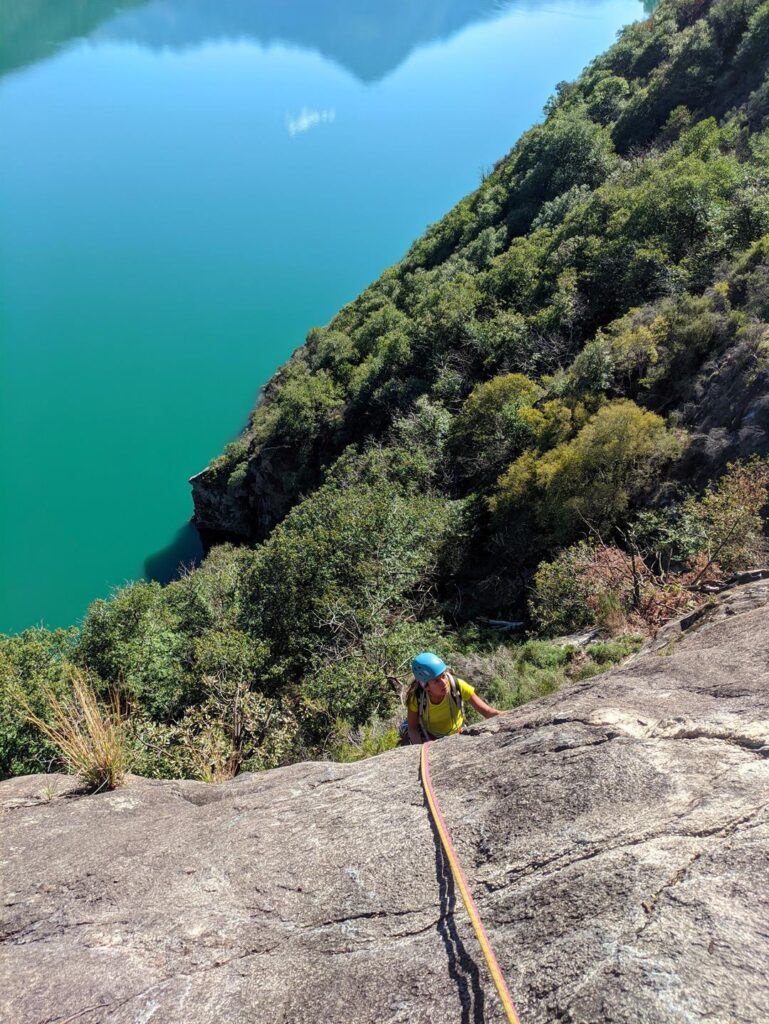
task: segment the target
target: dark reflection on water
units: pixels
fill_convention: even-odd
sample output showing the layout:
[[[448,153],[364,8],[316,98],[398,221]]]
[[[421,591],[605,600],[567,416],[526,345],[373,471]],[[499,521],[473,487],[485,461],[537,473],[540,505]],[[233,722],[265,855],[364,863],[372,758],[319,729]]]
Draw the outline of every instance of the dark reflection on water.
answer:
[[[89,37],[95,40],[125,40],[153,49],[194,47],[211,40],[249,39],[262,45],[280,43],[316,51],[348,69],[362,82],[378,81],[399,66],[415,48],[449,37],[473,23],[498,16],[511,6],[534,10],[545,5],[545,0],[323,0],[105,0],[0,0],[0,75],[48,58],[73,41]],[[586,7],[598,0],[583,0]]]
[[[500,15],[510,5],[510,0],[319,0],[216,0],[155,0],[139,13],[128,15],[107,27],[103,35],[110,38],[125,38],[148,46],[182,48],[199,44],[207,40],[248,38],[263,45],[282,43],[319,52],[349,70],[361,81],[372,82],[382,78],[399,66],[416,47],[451,36],[473,22]]]
[[[49,58],[73,40],[89,36],[103,23],[128,10],[146,5],[149,0],[46,0],[0,0],[0,74],[6,74],[17,69]]]
[[[203,557],[203,546],[197,531],[191,522],[187,522],[176,534],[172,541],[164,548],[146,559],[144,563],[144,574],[149,579],[165,584],[177,578],[183,569],[199,565]]]

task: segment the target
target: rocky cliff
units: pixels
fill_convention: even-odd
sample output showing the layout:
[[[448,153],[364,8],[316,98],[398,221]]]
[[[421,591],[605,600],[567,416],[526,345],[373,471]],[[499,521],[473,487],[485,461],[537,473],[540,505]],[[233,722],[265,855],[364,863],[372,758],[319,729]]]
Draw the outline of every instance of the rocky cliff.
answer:
[[[417,772],[419,751],[413,747],[354,764],[304,763],[217,786],[132,779],[124,790],[80,797],[65,777],[28,776],[2,783],[3,957],[0,1018],[13,1024],[283,1022],[500,1022],[502,1014],[428,819]],[[755,1024],[769,1020],[769,819],[769,580],[729,591],[695,621],[673,628],[625,667],[558,693],[432,748],[432,779],[524,1024],[684,1024]]]

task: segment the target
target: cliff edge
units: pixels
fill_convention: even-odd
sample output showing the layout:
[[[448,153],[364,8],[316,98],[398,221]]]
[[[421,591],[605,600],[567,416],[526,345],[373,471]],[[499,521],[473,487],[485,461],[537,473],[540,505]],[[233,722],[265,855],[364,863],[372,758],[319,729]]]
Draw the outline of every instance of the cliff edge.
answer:
[[[118,792],[81,797],[63,776],[29,776],[0,783],[2,803],[3,955],[0,1018],[15,1023],[183,1024],[502,1021],[502,1012],[431,828],[418,777],[418,750],[411,747],[351,765],[308,763],[239,778],[221,787],[134,778]],[[431,748],[433,784],[524,1024],[684,1024],[754,1024],[769,1019],[769,817],[769,580],[730,590],[694,622],[617,670],[563,691]]]

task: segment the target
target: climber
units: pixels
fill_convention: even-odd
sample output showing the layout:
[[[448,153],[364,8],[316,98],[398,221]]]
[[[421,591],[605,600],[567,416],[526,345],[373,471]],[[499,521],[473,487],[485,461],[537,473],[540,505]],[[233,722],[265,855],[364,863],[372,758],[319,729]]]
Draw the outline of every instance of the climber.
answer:
[[[443,661],[433,653],[423,652],[414,658],[411,666],[415,679],[404,696],[409,718],[401,726],[402,742],[417,744],[429,739],[436,739],[461,732],[464,720],[464,701],[468,703],[486,718],[496,717],[501,712],[485,703],[468,683],[452,675]]]

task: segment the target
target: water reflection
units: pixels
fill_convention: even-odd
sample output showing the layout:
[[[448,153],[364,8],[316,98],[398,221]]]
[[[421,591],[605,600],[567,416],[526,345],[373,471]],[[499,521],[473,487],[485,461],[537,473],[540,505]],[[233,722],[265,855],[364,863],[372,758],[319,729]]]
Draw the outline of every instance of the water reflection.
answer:
[[[73,3],[68,0],[0,0],[0,75],[49,58],[72,41],[90,35],[101,25],[129,9],[145,6],[149,0],[81,0]]]
[[[130,41],[152,49],[195,47],[212,40],[236,40],[245,38],[265,46],[281,43],[315,51],[345,67],[363,82],[373,82],[385,77],[402,63],[415,48],[452,36],[470,24],[498,16],[512,5],[533,9],[545,6],[545,0],[341,0],[284,0],[78,0],[0,0],[0,75],[48,58],[70,43],[81,38]],[[643,0],[648,11],[657,0]],[[597,0],[582,0],[587,6]]]
[[[320,4],[315,0],[219,0],[215,4],[207,0],[155,0],[148,7],[108,27],[104,34],[110,38],[124,38],[153,47],[188,47],[213,39],[237,39],[246,37],[263,45],[281,43],[315,51],[343,66],[364,83],[379,80],[399,66],[416,47],[451,36],[469,24],[501,13],[509,4],[503,0],[329,0]]]

